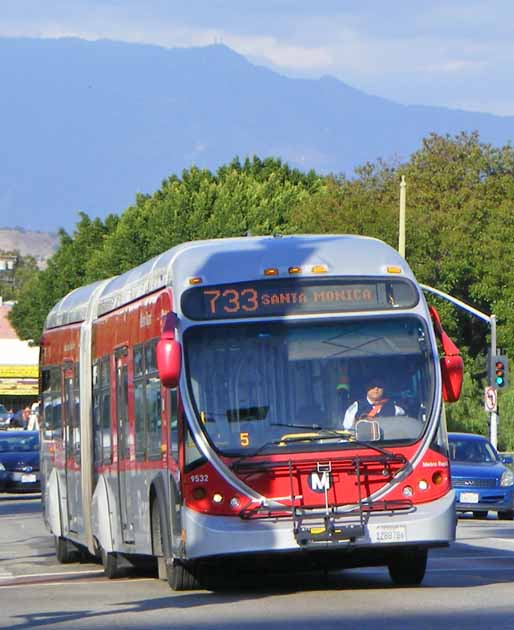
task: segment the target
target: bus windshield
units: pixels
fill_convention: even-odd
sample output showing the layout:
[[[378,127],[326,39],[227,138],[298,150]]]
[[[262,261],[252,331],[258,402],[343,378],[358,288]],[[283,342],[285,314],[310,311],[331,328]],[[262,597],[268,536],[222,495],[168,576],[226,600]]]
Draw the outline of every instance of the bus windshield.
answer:
[[[189,388],[200,424],[217,450],[228,456],[242,456],[263,451],[280,452],[286,446],[287,450],[332,449],[347,446],[360,430],[367,440],[387,444],[411,442],[420,437],[430,416],[434,395],[434,359],[424,322],[416,316],[398,316],[387,318],[373,318],[301,323],[283,322],[195,326],[185,331],[184,342]]]

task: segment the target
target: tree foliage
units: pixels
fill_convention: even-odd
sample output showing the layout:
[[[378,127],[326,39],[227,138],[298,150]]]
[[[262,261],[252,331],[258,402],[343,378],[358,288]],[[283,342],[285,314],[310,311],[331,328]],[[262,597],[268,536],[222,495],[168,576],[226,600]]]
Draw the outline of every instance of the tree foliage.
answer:
[[[37,263],[35,257],[28,255],[23,257],[18,251],[8,252],[18,257],[14,272],[13,282],[0,281],[0,295],[4,301],[16,301],[22,292],[25,286],[38,271]]]
[[[378,237],[396,248],[398,240],[399,182],[404,175],[407,182],[406,258],[420,282],[438,288],[487,313],[495,313],[498,320],[498,345],[514,359],[514,149],[509,145],[499,148],[481,142],[476,133],[453,136],[428,135],[406,163],[389,164],[380,160],[359,167],[352,178],[337,175],[323,177],[313,172],[303,173],[274,158],[235,160],[214,172],[194,167],[184,171],[181,176],[171,175],[153,195],[136,195],[135,202],[118,217],[92,221],[84,213],[71,236],[62,231],[60,246],[48,266],[25,283],[11,316],[20,336],[37,339],[49,308],[71,289],[82,284],[118,274],[179,243],[190,240],[251,234],[294,233],[353,233]],[[466,355],[466,378],[461,401],[448,409],[449,427],[486,432],[482,401],[489,330],[485,323],[439,299],[429,297],[441,313],[445,327]],[[514,396],[511,389],[501,397],[500,405],[505,409],[500,430],[501,445],[514,449],[514,429],[506,415],[514,421]]]

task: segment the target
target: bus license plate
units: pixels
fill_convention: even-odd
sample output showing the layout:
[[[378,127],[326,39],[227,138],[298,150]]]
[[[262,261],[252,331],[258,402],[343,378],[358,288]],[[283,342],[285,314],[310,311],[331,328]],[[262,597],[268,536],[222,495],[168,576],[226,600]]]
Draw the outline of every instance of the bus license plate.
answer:
[[[460,502],[463,503],[477,504],[479,501],[479,495],[478,493],[470,492],[461,492],[460,495]]]
[[[397,525],[399,526],[377,526],[375,529],[374,541],[381,543],[388,543],[405,542],[407,539],[405,526]]]
[[[23,474],[21,478],[21,482],[24,483],[29,483],[36,482],[36,475],[34,474]]]

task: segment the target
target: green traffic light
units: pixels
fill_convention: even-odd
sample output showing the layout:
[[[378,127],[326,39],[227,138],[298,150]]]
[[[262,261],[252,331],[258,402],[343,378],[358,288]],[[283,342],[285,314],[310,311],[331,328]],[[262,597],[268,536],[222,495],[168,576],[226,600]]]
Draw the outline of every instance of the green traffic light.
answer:
[[[496,384],[500,386],[502,386],[504,382],[504,381],[503,377],[499,376],[497,376],[496,379]]]

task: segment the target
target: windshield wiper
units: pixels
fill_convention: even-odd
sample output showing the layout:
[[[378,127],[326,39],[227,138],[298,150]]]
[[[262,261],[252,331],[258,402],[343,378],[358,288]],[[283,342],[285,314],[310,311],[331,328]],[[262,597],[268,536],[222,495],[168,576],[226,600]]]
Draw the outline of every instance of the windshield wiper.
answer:
[[[354,444],[368,448],[375,451],[379,452],[384,455],[389,459],[395,459],[400,458],[404,459],[404,457],[393,453],[368,441],[355,439],[349,440],[349,443]]]
[[[273,426],[279,426],[295,428],[301,428],[315,430],[322,430],[323,428],[322,426],[315,424],[310,424],[312,425],[303,424],[287,423],[271,422],[273,423],[269,423]]]
[[[236,467],[240,462],[250,457],[258,455],[268,447],[300,442],[308,442],[338,438],[343,440],[344,436],[336,431],[323,430],[323,432],[310,435],[309,434],[299,435],[284,436],[278,439],[266,442],[259,447],[254,451],[244,454],[231,464],[232,468]],[[305,427],[309,429],[313,427]]]

